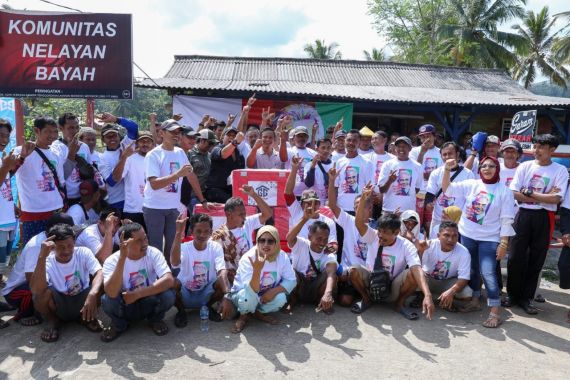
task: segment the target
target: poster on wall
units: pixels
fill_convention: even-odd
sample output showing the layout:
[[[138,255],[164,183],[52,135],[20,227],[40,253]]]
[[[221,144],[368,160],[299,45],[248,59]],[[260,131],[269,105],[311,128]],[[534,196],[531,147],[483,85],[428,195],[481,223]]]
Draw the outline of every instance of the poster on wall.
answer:
[[[253,105],[248,118],[248,124],[260,125],[263,110],[269,109],[269,113],[274,113],[273,124],[281,116],[288,115],[292,117],[294,126],[305,126],[311,133],[313,125],[317,125],[317,139],[324,137],[326,128],[333,126],[341,119],[343,119],[344,130],[352,129],[353,103],[313,102],[287,101],[258,99]],[[181,123],[196,129],[204,116],[208,115],[220,121],[227,121],[230,114],[238,116],[233,126],[236,126],[242,109],[247,103],[247,99],[236,99],[201,97],[177,95],[173,97],[173,113],[182,115]]]
[[[530,149],[532,146],[532,139],[534,135],[537,117],[537,110],[530,110],[528,111],[521,111],[516,113],[513,117],[510,130],[509,137],[518,140],[521,144],[523,149]]]
[[[133,87],[132,56],[132,23],[130,14],[73,13],[1,10],[0,15],[0,57],[0,96],[13,97],[55,97],[125,99],[132,99]]]

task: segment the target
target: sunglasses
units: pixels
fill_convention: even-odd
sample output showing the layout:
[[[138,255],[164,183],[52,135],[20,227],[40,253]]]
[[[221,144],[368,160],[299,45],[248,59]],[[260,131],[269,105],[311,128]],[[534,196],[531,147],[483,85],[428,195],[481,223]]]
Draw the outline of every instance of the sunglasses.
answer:
[[[276,240],[272,239],[259,238],[257,241],[258,244],[261,245],[272,245],[276,244]]]

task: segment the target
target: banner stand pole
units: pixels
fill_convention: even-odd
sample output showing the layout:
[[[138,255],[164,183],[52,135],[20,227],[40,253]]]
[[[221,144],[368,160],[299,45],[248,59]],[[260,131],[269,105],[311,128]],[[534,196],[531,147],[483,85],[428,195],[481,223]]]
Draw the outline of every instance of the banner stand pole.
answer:
[[[19,98],[15,98],[14,101],[15,108],[16,134],[16,146],[22,146],[25,140],[25,135],[24,112],[23,101]]]
[[[93,128],[94,124],[94,122],[95,102],[93,98],[87,98],[86,101],[86,126],[92,128]]]

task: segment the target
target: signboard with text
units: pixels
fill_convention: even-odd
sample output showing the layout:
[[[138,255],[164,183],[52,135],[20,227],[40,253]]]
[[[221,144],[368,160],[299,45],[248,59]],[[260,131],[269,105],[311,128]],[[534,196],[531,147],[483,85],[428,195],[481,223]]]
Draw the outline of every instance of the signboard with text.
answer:
[[[521,111],[516,113],[513,117],[510,130],[509,137],[518,140],[521,144],[524,149],[529,149],[532,145],[532,140],[534,133],[537,117],[537,110],[530,110],[528,111]]]
[[[0,13],[0,57],[0,96],[13,97],[62,97],[122,99],[132,99],[133,89],[132,54],[132,22],[130,14],[66,13],[23,11],[1,11]]]

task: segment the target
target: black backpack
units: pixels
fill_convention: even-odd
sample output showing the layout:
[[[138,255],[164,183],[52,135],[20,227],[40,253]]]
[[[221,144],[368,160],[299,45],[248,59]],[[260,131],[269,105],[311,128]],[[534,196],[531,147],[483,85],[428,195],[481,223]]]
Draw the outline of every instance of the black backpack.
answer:
[[[374,263],[374,267],[373,271],[370,276],[370,288],[369,286],[370,297],[372,301],[377,303],[388,299],[391,293],[391,284],[390,273],[382,267],[382,258],[383,246],[379,246],[378,252]]]

